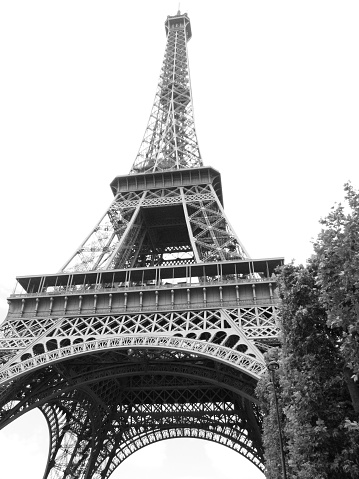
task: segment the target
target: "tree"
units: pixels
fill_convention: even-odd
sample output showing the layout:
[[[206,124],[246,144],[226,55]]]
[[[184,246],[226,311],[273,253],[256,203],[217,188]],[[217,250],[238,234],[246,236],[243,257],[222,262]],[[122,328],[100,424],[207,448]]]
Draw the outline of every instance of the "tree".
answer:
[[[350,185],[345,185],[346,197],[349,207],[349,213],[345,213],[345,208],[339,205],[321,222],[325,226],[315,244],[315,253],[306,266],[285,265],[278,273],[278,289],[281,301],[280,309],[282,345],[281,349],[274,352],[280,364],[277,376],[276,388],[282,412],[281,422],[283,430],[288,476],[294,479],[346,479],[359,477],[359,438],[357,382],[359,360],[358,347],[359,241],[359,196]],[[278,431],[271,391],[266,387],[269,380],[268,375],[259,382],[257,392],[263,406],[264,418],[264,431],[263,435],[268,479],[281,478],[278,443]]]
[[[331,213],[320,222],[326,227],[321,232],[314,247],[319,263],[317,282],[321,291],[321,301],[328,314],[328,326],[337,334],[338,344],[345,361],[345,376],[355,411],[359,413],[359,390],[358,386],[359,372],[359,193],[348,183],[344,187],[349,208],[349,212],[341,205],[332,208]]]

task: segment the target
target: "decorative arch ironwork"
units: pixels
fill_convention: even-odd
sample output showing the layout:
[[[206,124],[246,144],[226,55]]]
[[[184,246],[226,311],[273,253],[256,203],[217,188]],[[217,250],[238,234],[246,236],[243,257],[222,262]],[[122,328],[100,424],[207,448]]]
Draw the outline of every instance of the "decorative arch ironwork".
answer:
[[[188,351],[179,356],[177,351],[152,348],[126,348],[92,352],[67,357],[62,360],[27,372],[27,382],[14,380],[9,388],[9,407],[0,418],[0,427],[4,427],[19,416],[36,407],[40,407],[48,422],[51,434],[49,458],[44,478],[57,479],[61,477],[106,478],[131,454],[143,447],[157,441],[177,437],[197,437],[223,444],[240,453],[262,470],[263,466],[263,454],[260,436],[261,416],[255,403],[254,390],[256,379],[239,369],[213,358],[193,354]],[[50,369],[52,374],[52,384],[46,383],[42,380],[50,377]]]
[[[238,369],[258,379],[265,369],[265,363],[252,356],[231,349],[227,347],[189,338],[184,338],[175,336],[155,335],[157,336],[141,335],[124,335],[120,336],[113,336],[109,338],[99,339],[79,340],[79,338],[75,338],[76,343],[68,339],[70,344],[61,348],[46,350],[42,342],[38,342],[15,359],[13,364],[0,372],[0,386],[5,383],[14,379],[31,371],[53,363],[59,362],[68,357],[72,357],[97,351],[115,349],[142,348],[170,350],[187,353],[188,352],[200,356],[212,358]]]

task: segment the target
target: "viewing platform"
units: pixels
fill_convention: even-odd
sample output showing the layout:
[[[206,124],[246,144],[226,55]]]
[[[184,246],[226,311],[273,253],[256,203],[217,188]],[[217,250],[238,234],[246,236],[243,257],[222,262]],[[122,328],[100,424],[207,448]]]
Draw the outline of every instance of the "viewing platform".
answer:
[[[275,290],[276,284],[275,269],[283,263],[283,257],[274,259],[242,260],[231,262],[207,263],[191,265],[157,267],[74,273],[62,273],[50,275],[24,276],[17,278],[18,285],[9,299],[9,317],[22,317],[86,316],[116,314],[129,312],[182,310],[191,309],[232,308],[276,305],[278,301]]]

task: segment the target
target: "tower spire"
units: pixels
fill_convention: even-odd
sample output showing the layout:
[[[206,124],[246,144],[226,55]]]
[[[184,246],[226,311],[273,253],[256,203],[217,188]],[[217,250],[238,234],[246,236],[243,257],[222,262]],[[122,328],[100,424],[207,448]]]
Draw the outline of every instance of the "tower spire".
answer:
[[[167,38],[167,42],[163,64],[153,106],[145,133],[138,153],[131,170],[131,174],[198,167],[203,166],[195,130],[187,50],[187,42],[191,37],[191,25],[187,14],[181,14],[179,9],[177,15],[167,17],[165,24]]]

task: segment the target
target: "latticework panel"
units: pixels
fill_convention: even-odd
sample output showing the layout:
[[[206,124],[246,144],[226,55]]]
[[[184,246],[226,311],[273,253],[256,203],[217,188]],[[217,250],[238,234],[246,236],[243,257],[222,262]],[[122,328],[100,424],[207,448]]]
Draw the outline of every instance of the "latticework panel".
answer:
[[[127,457],[143,447],[160,440],[178,437],[192,437],[205,439],[223,444],[238,452],[262,469],[262,447],[260,435],[261,418],[250,397],[254,384],[246,383],[245,377],[236,377],[235,372],[190,356],[184,356],[180,359],[173,355],[150,354],[145,350],[138,350],[138,354],[132,355],[129,350],[126,354],[113,353],[102,355],[91,353],[82,358],[74,358],[60,363],[52,370],[47,368],[46,377],[42,371],[33,373],[16,393],[22,405],[17,400],[13,407],[13,418],[38,405],[47,419],[50,431],[50,446],[45,478],[58,479],[65,477],[90,478],[107,478]],[[0,428],[8,422],[6,413],[4,418],[0,417]],[[248,399],[238,394],[247,389],[249,393]],[[219,381],[225,381],[232,391],[221,385]]]
[[[51,479],[56,479],[66,477],[84,477],[88,460],[91,453],[91,441],[89,439],[93,434],[91,422],[86,402],[83,398],[81,403],[70,400],[63,400],[60,402],[49,404],[45,404],[41,409],[47,420],[50,431],[50,444],[48,461],[44,477]]]
[[[189,20],[185,14],[169,25],[165,55],[155,99],[148,124],[138,154],[131,170],[131,174],[155,171],[160,171],[172,169],[189,168],[202,165],[196,134],[194,122],[190,80],[187,55],[187,27]]]
[[[185,204],[192,233],[199,260],[207,262],[214,261],[223,261],[237,259],[243,259],[247,257],[247,253],[230,224],[227,218],[215,192],[212,185],[207,185],[203,188],[193,187],[186,191],[187,200]]]
[[[235,408],[233,403],[205,403],[134,405],[130,412],[122,413],[120,406],[101,418],[102,422],[97,429],[95,439],[91,440],[86,430],[89,426],[86,420],[86,413],[81,414],[82,427],[75,431],[71,422],[63,433],[59,435],[56,429],[51,428],[51,441],[55,446],[51,451],[50,460],[44,477],[50,479],[58,479],[66,477],[101,479],[110,477],[113,471],[128,457],[143,447],[165,439],[187,437],[204,439],[222,444],[241,454],[262,470],[262,452],[247,430],[248,426],[242,418],[242,411]],[[94,417],[95,422],[99,419]]]
[[[233,366],[237,366],[251,374],[258,375],[266,368],[261,353],[271,345],[278,343],[278,331],[276,305],[265,306],[241,307],[229,309],[224,308],[178,311],[148,312],[95,316],[77,316],[54,318],[50,321],[46,318],[16,319],[7,321],[7,329],[12,336],[8,339],[3,339],[3,352],[8,351],[8,355],[0,372],[0,382],[4,383],[35,368],[57,361],[61,358],[102,350],[127,347],[148,347],[166,350],[174,348],[178,351],[191,351],[197,354],[210,355]],[[37,337],[34,332],[40,333]]]
[[[261,463],[261,453],[249,435],[247,429],[248,425],[243,419],[243,415],[235,406],[233,402],[205,402],[205,393],[201,402],[177,402],[162,404],[149,404],[141,398],[141,404],[134,404],[131,409],[131,413],[122,415],[127,421],[122,433],[122,442],[118,444],[107,445],[106,449],[98,455],[96,472],[93,477],[98,478],[107,477],[129,456],[141,448],[152,443],[169,438],[186,437],[201,438],[221,443],[237,451],[250,460],[259,467],[263,467]],[[197,392],[195,396],[201,396]]]
[[[273,261],[270,269],[267,260],[245,260],[249,256],[224,214],[220,174],[211,168],[203,167],[195,132],[187,52],[191,30],[188,16],[179,14],[166,20],[167,43],[164,61],[152,111],[139,152],[129,175],[116,177],[110,186],[116,197],[104,215],[57,275],[18,278],[22,293],[11,295],[9,315],[0,330],[0,429],[31,409],[39,407],[45,415],[51,434],[49,453],[44,479],[107,479],[120,463],[140,448],[161,440],[182,437],[200,438],[220,443],[238,452],[263,470],[263,451],[261,439],[261,417],[254,395],[256,382],[266,369],[262,352],[278,341],[277,308],[273,286],[275,282]]]
[[[137,450],[156,441],[177,437],[197,437],[224,444],[246,457],[262,469],[262,449],[260,433],[261,417],[253,403],[255,380],[237,370],[193,354],[161,349],[138,349],[134,347],[122,351],[118,348],[103,352],[90,348],[84,356],[61,356],[60,362],[52,364],[48,361],[44,362],[41,368],[33,371],[27,370],[27,375],[20,381],[12,381],[7,394],[0,399],[5,404],[0,413],[0,429],[20,415],[35,407],[40,407],[47,419],[50,431],[50,446],[45,478],[58,479],[65,477],[90,478],[107,478],[120,463]]]
[[[122,244],[125,250],[128,246],[130,239],[134,239],[139,228],[136,222],[142,199],[146,196],[145,192],[138,193],[130,192],[123,194],[119,194],[112,203],[104,215],[81,245],[61,269],[61,271],[87,271],[99,269],[105,269],[112,262]],[[131,235],[128,234],[131,229]]]
[[[3,332],[3,337],[0,341],[1,349],[21,349],[31,342],[42,337],[65,337],[80,336],[84,337],[126,334],[162,334],[185,335],[189,334],[199,339],[208,339],[208,334],[219,330],[240,331],[244,333],[247,339],[268,338],[268,339],[278,337],[279,329],[277,322],[277,306],[273,305],[247,307],[188,310],[161,311],[100,315],[76,316],[53,318],[41,317],[8,319],[4,325]]]
[[[212,185],[208,184],[188,187],[166,188],[135,193],[119,193],[105,215],[62,269],[62,271],[86,271],[162,265],[190,264],[200,262],[225,261],[246,258],[248,255],[228,220]]]

